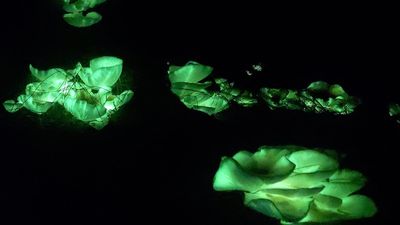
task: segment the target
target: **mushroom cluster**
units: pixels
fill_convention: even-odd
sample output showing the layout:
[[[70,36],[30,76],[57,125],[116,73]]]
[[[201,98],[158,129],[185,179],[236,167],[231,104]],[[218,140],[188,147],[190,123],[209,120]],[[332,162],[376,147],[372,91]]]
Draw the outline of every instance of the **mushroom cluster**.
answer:
[[[101,129],[108,124],[110,116],[131,99],[134,91],[126,90],[117,95],[112,93],[112,87],[118,80],[122,72],[123,60],[116,57],[106,56],[90,60],[90,67],[83,67],[79,62],[74,69],[66,70],[59,68],[54,68],[44,71],[39,70],[30,65],[30,72],[39,82],[29,83],[26,87],[25,94],[20,95],[16,101],[12,100],[6,100],[3,104],[6,110],[12,113],[17,111],[23,107],[35,113],[40,114],[47,112],[51,106],[57,103],[61,105],[76,118],[88,124],[97,129]]]
[[[245,151],[240,151],[232,157],[223,157],[218,170],[215,175],[213,186],[216,191],[243,191],[245,205],[263,214],[280,220],[282,224],[299,223],[322,223],[370,217],[374,215],[377,210],[373,201],[364,195],[352,194],[364,186],[366,179],[360,172],[347,169],[340,169],[336,156],[333,151],[312,149],[296,146],[281,146],[275,147],[261,146],[255,154]]]

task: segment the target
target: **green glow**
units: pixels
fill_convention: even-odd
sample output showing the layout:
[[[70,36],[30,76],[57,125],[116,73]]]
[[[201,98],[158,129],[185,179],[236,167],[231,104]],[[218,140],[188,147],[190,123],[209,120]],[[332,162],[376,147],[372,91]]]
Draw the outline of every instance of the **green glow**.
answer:
[[[102,17],[99,13],[95,12],[90,12],[88,13],[85,11],[107,1],[105,0],[78,0],[74,1],[68,0],[63,0],[63,9],[68,13],[63,16],[65,21],[69,24],[76,27],[87,27],[97,23],[102,19]]]
[[[177,66],[173,65],[169,67],[168,73],[171,84],[171,91],[180,98],[181,102],[185,104],[186,107],[206,113],[210,115],[216,114],[228,108],[233,100],[240,105],[247,107],[253,106],[258,101],[248,92],[239,90],[233,87],[233,84],[229,83],[226,79],[220,78],[215,78],[214,81],[202,81],[205,79],[212,73],[213,69],[212,67],[200,64],[196,62],[191,61],[183,66]],[[219,90],[217,91],[211,90],[211,86],[217,86]]]
[[[35,113],[40,114],[47,112],[52,105],[56,103],[61,105],[76,118],[87,123],[97,129],[102,129],[108,122],[111,115],[118,110],[133,97],[133,91],[127,89],[117,96],[112,93],[112,87],[118,80],[122,72],[123,61],[119,58],[107,56],[91,59],[89,67],[83,67],[79,62],[73,70],[66,70],[59,68],[53,68],[46,71],[39,70],[30,65],[30,73],[40,82],[35,82],[31,83],[26,86],[25,94],[20,95],[16,101],[12,100],[6,100],[3,104],[7,111],[13,113],[24,107],[29,110]]]
[[[326,112],[330,112],[336,114],[349,114],[353,112],[355,108],[359,105],[360,101],[356,98],[348,95],[341,86],[337,84],[331,85],[322,81],[318,81],[310,84],[306,89],[298,91],[298,90],[281,89],[271,88],[262,88],[260,91],[262,97],[265,101],[270,109],[283,108],[294,110],[301,110],[307,112],[313,112],[317,113]]]
[[[363,218],[373,216],[377,210],[373,201],[368,197],[354,193],[364,186],[366,179],[361,173],[347,169],[340,169],[334,151],[318,150],[295,146],[281,146],[277,147],[261,146],[255,154],[247,151],[240,151],[232,157],[223,157],[218,170],[215,175],[213,186],[216,191],[244,191],[244,201],[245,205],[267,216],[279,219],[282,224],[299,223],[321,223]]]
[[[233,101],[242,106],[249,107],[259,103],[254,94],[248,91],[243,91],[233,87],[233,85],[224,78],[214,78],[214,80],[207,80],[213,71],[212,67],[195,62],[189,61],[186,65],[182,66],[171,65],[168,72],[171,85],[171,91],[180,98],[181,102],[189,108],[204,112],[210,115],[216,114],[227,109]],[[270,88],[265,87],[260,90],[259,95],[267,104],[270,109],[284,108],[292,110],[299,110],[318,113],[326,112],[343,115],[352,113],[360,103],[359,99],[348,95],[340,85],[336,84],[330,85],[323,81],[312,82],[306,89],[301,90],[297,90]],[[258,71],[262,69],[260,66],[253,66]],[[212,89],[213,86],[217,86],[219,90]],[[247,70],[248,74],[253,74]]]
[[[389,107],[389,114],[390,116],[395,118],[399,124],[400,122],[400,105],[398,104],[390,104]]]

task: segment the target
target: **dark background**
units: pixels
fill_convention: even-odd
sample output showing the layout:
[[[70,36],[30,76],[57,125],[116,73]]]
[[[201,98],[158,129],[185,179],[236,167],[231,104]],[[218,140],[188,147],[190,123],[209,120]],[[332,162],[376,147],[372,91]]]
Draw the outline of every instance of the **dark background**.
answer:
[[[16,98],[30,80],[28,67],[30,63],[41,69],[54,67],[71,68],[79,61],[86,66],[91,58],[107,55],[117,56],[124,60],[123,81],[135,91],[134,99],[126,105],[103,130],[97,131],[70,118],[65,120],[61,109],[54,109],[47,115],[39,116],[24,110],[11,114],[1,109],[1,189],[0,204],[4,206],[0,213],[1,224],[103,224],[261,224],[279,224],[275,221],[244,207],[241,193],[220,193],[212,190],[212,179],[222,156],[231,156],[242,148],[254,152],[260,145],[292,145],[336,149],[343,157],[341,163],[343,167],[359,170],[370,179],[361,191],[375,200],[379,211],[374,218],[350,222],[347,224],[386,224],[395,222],[398,168],[397,145],[400,127],[388,114],[388,103],[399,101],[395,63],[397,49],[393,15],[388,5],[384,10],[374,5],[282,5],[243,3],[216,4],[201,1],[187,3],[145,2],[110,0],[94,9],[103,15],[103,21],[91,27],[79,29],[70,26],[63,21],[61,7],[53,1],[12,1],[3,6],[2,19],[1,101]],[[340,116],[280,110],[270,111],[263,103],[248,109],[235,106],[215,117],[187,109],[169,90],[167,75],[168,63],[182,65],[190,60],[213,66],[215,74],[235,82],[237,87],[255,90],[263,86],[300,89],[317,80],[341,84],[348,93],[361,98],[362,103],[352,115]],[[264,71],[249,77],[243,72],[255,63],[262,63]]]

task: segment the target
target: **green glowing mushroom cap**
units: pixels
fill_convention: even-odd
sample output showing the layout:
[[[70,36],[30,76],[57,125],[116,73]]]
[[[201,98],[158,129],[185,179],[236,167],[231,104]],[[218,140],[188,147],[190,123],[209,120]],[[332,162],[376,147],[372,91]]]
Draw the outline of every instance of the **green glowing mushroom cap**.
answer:
[[[79,0],[71,2],[70,0],[65,0],[63,1],[64,7],[63,5],[64,10],[69,13],[63,15],[64,20],[69,24],[75,27],[81,27],[79,28],[88,27],[101,21],[102,17],[99,13],[95,12],[87,12],[85,11],[96,6],[106,1],[107,0]]]
[[[92,104],[85,100],[82,100],[68,96],[69,97],[66,97],[64,101],[64,105],[65,109],[69,112],[76,118],[85,122],[91,121],[95,120],[95,119],[103,116],[106,112],[106,108],[103,106],[99,104],[94,103]]]
[[[209,66],[203,65],[193,61],[190,61],[183,66],[170,65],[168,72],[168,76],[171,83],[171,91],[180,98],[181,102],[185,104],[186,107],[206,113],[209,115],[213,115],[221,112],[229,108],[232,101],[234,101],[238,104],[247,107],[251,106],[257,103],[257,100],[249,92],[236,89],[226,79],[220,78],[215,78],[214,81],[202,81],[211,75],[213,68]],[[220,91],[212,90],[212,86],[218,86]]]
[[[107,0],[77,0],[72,3],[71,2],[70,0],[64,0],[64,4],[63,9],[68,12],[72,13],[85,11],[86,10],[90,8],[92,8],[100,4],[105,2]]]
[[[390,116],[395,118],[399,124],[400,122],[400,106],[399,104],[391,103],[389,106],[389,114]]]
[[[340,169],[334,152],[325,150],[318,150],[295,146],[289,146],[275,147],[263,146],[254,154],[247,151],[240,151],[232,157],[223,157],[218,170],[215,175],[213,185],[214,189],[218,191],[244,191],[245,197],[243,204],[265,215],[278,219],[283,223],[316,223],[355,219],[373,216],[377,210],[373,201],[364,195],[351,195],[365,185],[366,179],[362,174],[356,171],[345,169]]]
[[[304,90],[295,90],[272,88],[263,87],[260,91],[261,97],[264,99],[270,109],[284,108],[292,110],[301,110],[307,112],[313,112],[317,113],[328,112],[342,115],[352,113],[360,103],[358,98],[348,95],[340,85],[336,84],[330,85],[323,81],[317,81],[312,83]]]
[[[171,83],[181,82],[190,83],[196,83],[204,79],[209,76],[212,72],[213,68],[209,66],[203,65],[193,61],[189,61],[186,65],[181,67],[177,66],[172,66],[170,67],[168,72]]]
[[[82,12],[78,13],[72,13],[64,14],[63,19],[69,24],[73,26],[82,28],[83,27],[88,27],[93,25],[101,21],[102,17],[99,13],[95,12],[90,12],[85,15],[84,16]]]
[[[398,104],[390,104],[389,107],[389,115],[391,116],[395,116],[399,114],[400,114],[400,105]]]
[[[3,102],[3,105],[6,110],[7,111],[11,113],[13,113],[19,110],[24,106],[23,103],[17,102],[16,102],[13,100],[7,100]]]
[[[16,101],[12,100],[7,100],[2,104],[8,112],[14,113],[23,107],[35,113],[40,114],[47,112],[55,103],[62,105],[66,111],[72,114],[75,118],[84,122],[97,129],[101,129],[108,124],[109,119],[112,114],[117,111],[131,99],[134,93],[130,90],[126,90],[118,95],[112,94],[112,87],[118,80],[121,74],[123,61],[117,57],[105,56],[90,60],[90,67],[83,67],[79,62],[74,69],[69,70],[65,70],[58,68],[54,68],[47,70],[39,70],[30,65],[31,75],[40,81],[27,84],[24,94],[20,95]]]
[[[80,77],[85,84],[92,87],[105,88],[112,87],[116,82],[119,78],[122,72],[123,60],[115,57],[105,56],[90,60],[90,68],[86,68],[80,71],[79,74]]]

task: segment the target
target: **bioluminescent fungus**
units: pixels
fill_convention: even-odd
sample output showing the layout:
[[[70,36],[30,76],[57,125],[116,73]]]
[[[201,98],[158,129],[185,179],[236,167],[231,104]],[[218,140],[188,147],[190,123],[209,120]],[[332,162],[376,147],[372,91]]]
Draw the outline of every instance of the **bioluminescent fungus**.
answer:
[[[213,69],[212,67],[200,64],[192,61],[183,66],[177,66],[173,65],[169,67],[168,73],[171,84],[171,91],[178,96],[182,103],[184,103],[186,107],[206,113],[210,115],[216,114],[228,108],[233,100],[234,101],[241,106],[249,107],[257,103],[257,101],[249,91],[242,91],[233,87],[233,84],[228,82],[225,78],[216,78],[212,81],[202,81],[205,79],[212,73]],[[219,90],[213,90],[211,86],[217,86]]]
[[[353,112],[356,107],[360,104],[360,100],[358,98],[348,95],[341,86],[337,84],[331,85],[322,81],[318,81],[310,84],[306,89],[302,90],[279,89],[275,88],[261,88],[260,92],[261,96],[265,101],[270,109],[284,108],[292,110],[301,110],[307,112],[313,112],[317,113],[328,112],[336,114],[349,114]]]
[[[168,72],[171,85],[171,91],[180,98],[186,107],[204,112],[210,115],[216,114],[227,109],[233,101],[240,105],[247,107],[253,106],[259,102],[256,97],[259,96],[265,101],[269,108],[273,110],[279,108],[309,112],[321,113],[326,112],[335,114],[344,115],[352,113],[361,102],[358,98],[348,95],[340,85],[336,84],[330,85],[323,81],[317,81],[310,84],[306,89],[300,90],[295,90],[263,87],[257,95],[252,92],[244,91],[234,88],[232,83],[223,78],[214,78],[214,80],[206,80],[213,71],[212,67],[200,64],[196,62],[191,61],[183,66],[170,66]],[[250,76],[257,72],[263,71],[260,63],[252,66],[252,70],[245,70],[246,74]],[[213,87],[217,86],[219,90]]]
[[[95,12],[90,12],[88,13],[85,11],[107,1],[105,0],[63,0],[63,9],[68,13],[63,16],[64,20],[69,24],[76,27],[87,27],[97,23],[102,19],[102,17],[99,13]]]
[[[245,151],[240,151],[232,157],[223,157],[214,178],[213,186],[216,191],[243,191],[245,205],[265,215],[280,220],[282,224],[301,223],[322,223],[363,218],[373,216],[377,210],[373,201],[364,195],[352,194],[362,188],[367,180],[360,172],[347,169],[340,169],[335,152],[326,150],[318,150],[295,146],[283,146],[277,147],[261,146],[255,154]]]
[[[400,105],[398,104],[393,103],[389,105],[389,114],[390,116],[395,118],[398,123],[400,123]]]
[[[3,104],[7,111],[13,113],[24,107],[29,110],[35,113],[40,114],[47,112],[52,105],[56,103],[61,105],[76,118],[84,122],[97,129],[102,129],[108,122],[111,115],[118,110],[133,97],[133,91],[129,90],[124,91],[118,95],[112,94],[112,87],[118,80],[122,72],[123,60],[115,57],[107,56],[91,59],[89,67],[83,67],[79,62],[74,69],[66,70],[59,68],[53,68],[46,71],[39,70],[30,65],[30,73],[39,81],[31,83],[26,86],[25,94],[20,95],[16,101],[12,100],[6,100]]]

